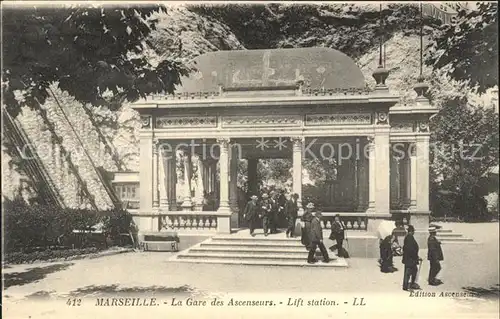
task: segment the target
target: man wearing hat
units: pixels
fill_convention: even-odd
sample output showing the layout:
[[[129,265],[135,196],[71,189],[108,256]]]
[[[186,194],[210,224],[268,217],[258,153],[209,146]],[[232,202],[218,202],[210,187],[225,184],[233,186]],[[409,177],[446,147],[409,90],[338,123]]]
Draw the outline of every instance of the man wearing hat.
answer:
[[[315,257],[315,253],[318,246],[323,256],[323,262],[328,263],[330,260],[328,253],[325,246],[323,242],[323,235],[321,223],[321,218],[322,216],[320,212],[315,212],[311,221],[311,228],[310,235],[311,247],[309,251],[307,262],[311,264],[316,262]]]
[[[311,232],[311,222],[314,216],[313,217],[314,204],[311,202],[306,205],[305,211],[302,217],[302,222],[304,223],[304,227],[302,228],[301,237],[301,243],[305,246],[307,250],[310,250],[311,246],[310,234]]]
[[[257,203],[257,199],[259,198],[255,195],[253,195],[246,205],[244,212],[244,217],[248,224],[251,236],[256,236],[254,235],[254,231],[256,224],[256,223],[259,217],[259,209]]]
[[[285,212],[287,219],[288,225],[286,233],[287,238],[288,237],[294,237],[294,233],[296,220],[298,215],[298,194],[294,193],[290,197],[286,203],[285,208]]]
[[[428,259],[430,263],[430,267],[428,281],[429,285],[437,286],[443,283],[442,281],[436,278],[437,274],[440,272],[441,268],[440,262],[444,259],[440,241],[436,237],[437,228],[433,226],[429,227],[428,248]]]
[[[262,201],[260,206],[261,208],[262,215],[262,219],[264,235],[268,236],[270,218],[272,213],[272,208],[273,210],[272,204],[267,193],[263,193],[262,196]]]
[[[420,289],[420,286],[416,282],[416,278],[418,270],[418,264],[422,259],[418,256],[419,248],[418,244],[414,237],[415,228],[410,224],[407,229],[407,234],[404,239],[403,253],[402,262],[404,265],[404,273],[403,290],[414,289]]]

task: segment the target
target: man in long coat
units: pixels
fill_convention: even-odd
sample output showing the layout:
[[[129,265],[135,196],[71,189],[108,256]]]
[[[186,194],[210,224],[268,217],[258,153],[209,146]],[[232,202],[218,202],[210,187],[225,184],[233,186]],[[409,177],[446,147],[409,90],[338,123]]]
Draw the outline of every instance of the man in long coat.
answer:
[[[323,256],[323,262],[328,263],[330,260],[328,253],[325,246],[323,242],[323,235],[321,223],[321,213],[315,212],[313,217],[311,221],[311,225],[310,236],[311,245],[308,256],[307,263],[316,263],[315,257],[315,253],[318,246]]]
[[[418,244],[414,237],[415,228],[411,225],[409,225],[407,230],[408,234],[405,236],[404,241],[402,262],[404,265],[404,271],[403,290],[414,289],[420,289],[420,286],[416,283],[416,279],[418,268],[418,264],[422,259],[418,256],[419,248]]]
[[[428,259],[430,263],[430,267],[428,281],[429,285],[437,286],[443,283],[442,281],[436,278],[437,274],[440,272],[441,268],[440,261],[444,260],[440,241],[436,237],[436,227],[429,227],[429,232],[430,234],[428,238]]]
[[[268,236],[269,229],[270,223],[271,214],[272,214],[273,205],[270,199],[269,198],[267,193],[262,194],[262,200],[260,206],[262,217],[262,222],[264,234],[266,236]]]
[[[279,208],[278,195],[274,190],[271,194],[270,202],[271,204],[271,209],[269,217],[269,223],[270,233],[273,234],[277,233],[278,220]]]
[[[297,195],[299,194],[293,193],[287,201],[285,205],[285,212],[287,220],[287,227],[286,236],[289,237],[294,237],[294,233],[296,220],[298,215],[298,205],[297,201],[299,196]]]
[[[334,222],[331,229],[330,239],[334,240],[336,241],[337,255],[337,256],[342,257],[344,257],[343,247],[342,247],[344,239],[345,239],[345,226],[343,223],[340,219],[340,215],[338,214],[334,217]]]
[[[314,204],[312,202],[307,204],[305,211],[301,218],[303,223],[304,223],[304,227],[302,227],[301,238],[301,243],[305,246],[307,250],[309,250],[311,246],[310,234],[311,232],[311,222],[313,218],[313,214],[312,213],[314,208]]]
[[[255,236],[254,231],[256,227],[256,224],[259,218],[259,209],[257,201],[258,197],[256,195],[252,195],[254,196],[251,196],[251,200],[247,203],[244,212],[244,217],[248,223],[249,228],[251,236]]]

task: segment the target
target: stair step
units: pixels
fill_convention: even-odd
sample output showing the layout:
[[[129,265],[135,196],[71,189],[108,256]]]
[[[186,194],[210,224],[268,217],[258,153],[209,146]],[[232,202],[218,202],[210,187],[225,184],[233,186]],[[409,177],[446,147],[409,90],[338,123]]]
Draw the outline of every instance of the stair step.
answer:
[[[450,229],[437,229],[436,232],[439,233],[451,233],[454,232]]]
[[[436,236],[437,238],[441,238],[458,237],[463,237],[463,234],[457,233],[440,233],[442,234],[437,234]]]
[[[259,242],[275,242],[286,243],[288,242],[293,243],[297,242],[300,243],[300,238],[286,238],[271,236],[273,237],[269,237],[259,236],[254,237],[232,236],[216,236],[212,238],[212,240],[223,241],[238,241]]]
[[[305,248],[299,249],[295,249],[281,250],[274,248],[238,248],[240,247],[235,248],[213,247],[199,247],[189,249],[189,254],[194,253],[223,253],[231,255],[238,254],[260,255],[283,256],[281,255],[294,256],[299,256],[303,257],[307,256],[308,252]],[[318,250],[315,254],[321,254]]]
[[[201,246],[208,246],[229,247],[248,248],[259,247],[266,248],[264,247],[272,248],[293,249],[297,248],[301,248],[306,249],[301,243],[290,243],[268,242],[259,243],[245,242],[229,242],[221,241],[223,242],[215,241],[205,243],[201,243]]]
[[[473,240],[472,238],[462,237],[452,237],[448,238],[442,237],[438,239],[442,242],[472,242]]]
[[[181,259],[173,259],[170,261],[193,263],[216,264],[246,265],[259,266],[279,266],[302,267],[318,267],[341,268],[345,268],[349,266],[346,260],[342,258],[333,261],[333,260],[329,263],[322,263],[321,261],[314,264],[309,264],[303,259],[300,261],[292,261],[276,260],[272,261],[268,260],[247,260],[225,259],[209,259],[201,261],[200,259],[185,257]]]
[[[205,260],[210,259],[224,259],[247,260],[267,260],[274,261],[278,260],[293,261],[304,261],[306,257],[298,255],[296,256],[285,254],[275,254],[271,255],[261,254],[253,254],[251,255],[242,253],[240,254],[213,253],[193,253],[189,252],[187,253],[182,253],[176,256],[179,259],[187,258],[196,259],[201,259]]]

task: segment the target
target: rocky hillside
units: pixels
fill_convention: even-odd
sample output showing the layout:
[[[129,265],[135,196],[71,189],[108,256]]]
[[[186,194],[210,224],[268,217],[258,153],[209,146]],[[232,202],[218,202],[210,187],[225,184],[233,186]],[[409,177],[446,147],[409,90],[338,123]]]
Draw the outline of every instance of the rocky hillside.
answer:
[[[186,61],[206,52],[218,50],[232,50],[266,48],[323,46],[337,49],[354,58],[364,73],[368,84],[374,84],[371,74],[378,65],[380,29],[378,6],[353,4],[311,5],[270,4],[237,6],[232,5],[175,7],[154,16],[159,20],[157,30],[152,33],[150,39],[151,49],[148,53],[152,60],[167,56],[173,56]],[[140,126],[138,115],[125,103],[116,113],[103,109],[93,109],[90,113],[85,111],[84,106],[54,88],[54,94],[64,105],[70,115],[71,122],[85,142],[93,161],[107,170],[138,170],[138,144],[137,131]],[[49,99],[45,106],[49,121],[54,123],[55,137],[40,114],[25,110],[18,119],[36,146],[47,145],[56,150],[62,148],[76,156],[70,160],[66,157],[48,156],[43,160],[55,181],[60,187],[66,202],[69,206],[80,205],[76,195],[82,187],[74,176],[79,175],[94,198],[98,199],[102,190],[99,186],[92,168],[78,149],[74,135],[61,118],[54,99]],[[384,25],[385,63],[390,72],[388,84],[393,92],[402,95],[402,103],[407,103],[414,97],[413,86],[419,71],[419,29],[418,8],[413,5],[391,5],[383,9]],[[3,174],[4,196],[11,197],[20,186],[19,177],[3,149]],[[430,80],[436,104],[447,94],[467,94],[456,85],[436,75]],[[437,20],[426,19],[426,38],[439,24]],[[424,74],[429,77],[431,71],[424,67]],[[66,171],[70,171],[73,177],[68,179]],[[58,136],[61,145],[56,147]],[[112,153],[118,154],[114,159]]]

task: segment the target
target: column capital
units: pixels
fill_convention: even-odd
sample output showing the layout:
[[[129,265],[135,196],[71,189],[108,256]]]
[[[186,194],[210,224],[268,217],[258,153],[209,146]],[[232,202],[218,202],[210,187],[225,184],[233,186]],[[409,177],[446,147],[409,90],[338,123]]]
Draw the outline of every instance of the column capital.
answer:
[[[305,142],[305,138],[302,136],[294,136],[290,137],[291,142],[292,142],[294,147],[301,147],[301,145]]]
[[[216,139],[217,143],[222,147],[227,148],[229,145],[231,141],[232,140],[228,137],[220,137]]]

